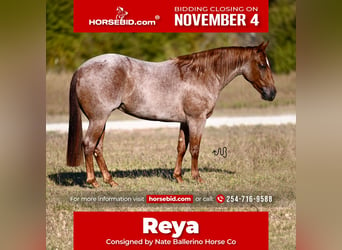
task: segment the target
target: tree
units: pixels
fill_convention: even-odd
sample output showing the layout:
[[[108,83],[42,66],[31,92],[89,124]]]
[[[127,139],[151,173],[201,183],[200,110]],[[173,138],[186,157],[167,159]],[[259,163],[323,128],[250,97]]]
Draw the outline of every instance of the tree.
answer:
[[[294,0],[275,0],[270,4],[269,13],[269,33],[265,34],[264,37],[265,39],[270,40],[270,46],[268,55],[274,71],[280,73],[287,73],[296,69],[296,5]]]

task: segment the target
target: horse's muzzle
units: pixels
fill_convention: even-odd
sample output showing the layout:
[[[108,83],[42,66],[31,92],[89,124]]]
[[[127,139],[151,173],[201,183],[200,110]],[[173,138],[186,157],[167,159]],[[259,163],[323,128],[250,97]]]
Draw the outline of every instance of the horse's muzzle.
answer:
[[[273,101],[275,97],[277,92],[275,87],[273,86],[269,87],[263,87],[262,90],[262,94],[261,92],[262,99],[269,101]]]

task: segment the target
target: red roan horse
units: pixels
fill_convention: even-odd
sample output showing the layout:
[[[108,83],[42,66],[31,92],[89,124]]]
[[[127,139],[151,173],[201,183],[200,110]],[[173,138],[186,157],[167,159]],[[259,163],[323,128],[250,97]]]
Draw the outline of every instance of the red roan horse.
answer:
[[[68,166],[79,166],[83,161],[82,151],[84,151],[87,176],[87,182],[95,187],[99,186],[95,177],[93,161],[94,156],[102,173],[104,181],[112,186],[117,185],[108,171],[103,155],[103,144],[106,122],[111,112],[116,109],[136,117],[144,119],[173,122],[180,122],[180,129],[177,149],[178,153],[174,172],[174,176],[178,182],[182,182],[181,170],[183,157],[190,142],[191,164],[191,176],[199,182],[203,182],[198,169],[198,160],[202,133],[207,118],[211,116],[221,90],[234,78],[239,75],[243,75],[261,95],[262,99],[271,101],[275,98],[276,90],[269,63],[265,51],[268,42],[254,47],[224,47],[177,57],[163,62],[147,62],[116,54],[105,54],[90,59],[80,66],[72,78],[70,89],[70,109],[67,160]],[[82,141],[81,109],[89,120],[89,126],[85,136]]]

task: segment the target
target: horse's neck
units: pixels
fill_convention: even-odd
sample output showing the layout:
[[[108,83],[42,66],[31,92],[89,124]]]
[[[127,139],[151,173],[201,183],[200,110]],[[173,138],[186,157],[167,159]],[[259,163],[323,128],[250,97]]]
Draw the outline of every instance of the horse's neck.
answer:
[[[250,52],[248,49],[244,48],[235,48],[233,49],[229,49],[227,50],[227,54],[225,58],[227,59],[225,63],[226,65],[226,70],[224,70],[221,74],[221,83],[220,81],[221,86],[220,88],[221,90],[236,77],[243,74],[243,66],[244,68],[250,56]]]
[[[221,90],[229,84],[233,79],[242,74],[242,70],[239,68],[235,68],[228,73],[230,74],[225,75],[222,79],[221,83],[219,84],[221,84],[221,88],[220,88]]]

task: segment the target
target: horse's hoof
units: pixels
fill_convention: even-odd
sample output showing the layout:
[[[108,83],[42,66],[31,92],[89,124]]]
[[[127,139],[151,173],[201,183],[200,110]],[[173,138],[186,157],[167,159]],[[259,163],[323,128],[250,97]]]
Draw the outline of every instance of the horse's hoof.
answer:
[[[201,184],[205,183],[204,179],[203,179],[199,176],[195,177],[193,177],[197,182]]]
[[[181,176],[177,176],[176,178],[175,176],[177,183],[179,183],[180,184],[184,182]]]
[[[86,181],[87,183],[91,185],[95,188],[98,188],[100,186],[95,178],[94,179],[90,179]]]
[[[104,182],[110,185],[112,187],[117,186],[120,184],[116,183],[111,177],[107,179],[104,178]]]
[[[98,188],[100,186],[96,180],[91,183],[91,184],[94,188]]]
[[[205,183],[205,180],[200,177],[197,179],[198,183],[202,184]]]
[[[177,183],[183,183],[183,180],[181,175],[179,174],[173,174],[173,177],[176,179]]]
[[[108,182],[107,183],[112,187],[114,187],[119,185],[119,184],[112,180]]]

